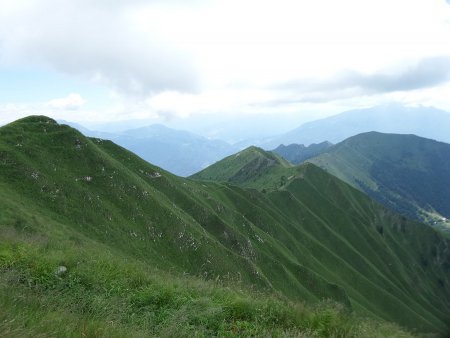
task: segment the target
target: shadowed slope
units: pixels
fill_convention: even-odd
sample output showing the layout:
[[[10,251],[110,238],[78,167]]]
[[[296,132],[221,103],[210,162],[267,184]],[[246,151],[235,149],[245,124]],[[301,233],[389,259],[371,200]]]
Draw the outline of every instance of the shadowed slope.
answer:
[[[326,152],[308,161],[315,164],[359,189],[367,193],[386,206],[409,217],[425,221],[431,224],[440,225],[444,230],[446,221],[442,222],[442,217],[450,218],[450,155],[450,145],[448,144],[410,135],[384,134],[372,132],[358,135],[350,138],[331,148]]]

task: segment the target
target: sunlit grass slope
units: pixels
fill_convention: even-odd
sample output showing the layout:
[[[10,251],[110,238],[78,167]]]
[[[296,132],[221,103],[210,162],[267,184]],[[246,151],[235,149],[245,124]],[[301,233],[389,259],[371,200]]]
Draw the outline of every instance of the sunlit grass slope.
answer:
[[[300,223],[302,233],[295,236],[297,242],[303,242],[310,238],[317,240],[318,247],[313,249],[312,257],[319,258],[320,263],[304,264],[313,269],[328,260],[326,252],[333,255],[326,268],[318,273],[329,280],[341,279],[337,284],[345,288],[355,307],[360,306],[371,311],[378,307],[383,308],[382,312],[377,312],[381,317],[391,311],[392,318],[402,316],[412,318],[410,303],[416,294],[421,299],[426,289],[419,292],[417,282],[429,281],[430,276],[426,271],[422,276],[418,275],[420,269],[429,264],[428,257],[436,257],[437,246],[448,251],[448,242],[433,230],[423,225],[411,222],[405,218],[390,213],[365,196],[341,181],[310,164],[299,166],[291,166],[275,162],[259,171],[255,169],[249,176],[246,163],[255,162],[254,155],[258,155],[258,163],[268,163],[273,154],[256,148],[249,148],[233,156],[230,156],[193,176],[194,179],[228,182],[254,188],[266,194],[283,216]],[[443,276],[433,280],[437,298],[426,301],[440,313],[444,322],[448,312],[448,306],[442,303],[438,305],[441,290],[445,289],[442,282],[449,279],[449,262],[448,256],[438,264],[442,267]],[[396,310],[390,307],[393,303],[386,300],[395,293]],[[333,273],[338,273],[340,277],[328,275],[331,265]],[[354,293],[355,285],[365,286]],[[240,181],[235,178],[244,176],[248,179]],[[398,310],[405,307],[410,308],[405,312]],[[344,258],[346,263],[341,265],[339,261]],[[374,297],[367,302],[368,294]],[[224,169],[233,168],[228,174]],[[357,274],[351,272],[356,266]],[[390,283],[395,280],[396,288]],[[389,290],[390,296],[384,293]]]
[[[59,125],[46,117],[30,117],[0,128],[0,285],[1,291],[0,330],[11,336],[36,335],[47,333],[64,336],[71,331],[91,335],[193,335],[329,335],[368,336],[406,334],[396,327],[377,321],[384,319],[421,332],[446,332],[449,309],[449,243],[432,230],[389,213],[364,195],[313,165],[294,168],[281,161],[278,173],[271,172],[268,179],[260,178],[262,192],[224,183],[202,182],[179,178],[151,165],[108,141],[87,138],[69,127]],[[303,303],[313,304],[327,298],[342,305],[323,304],[317,309]],[[283,180],[278,176],[284,169],[290,172]],[[373,320],[362,320],[357,316],[370,316]]]

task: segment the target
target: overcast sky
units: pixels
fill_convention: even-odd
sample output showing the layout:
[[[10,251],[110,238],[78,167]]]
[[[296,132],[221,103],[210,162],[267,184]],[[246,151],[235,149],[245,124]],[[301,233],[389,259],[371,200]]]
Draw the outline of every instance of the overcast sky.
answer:
[[[450,5],[444,0],[311,0],[225,0],[221,1],[137,0],[0,0],[0,124],[31,114],[43,114],[72,121],[101,121],[131,119],[152,119],[156,122],[179,120],[209,114],[240,116],[244,114],[260,114],[296,117],[298,121],[322,117],[348,109],[370,106],[395,101],[411,105],[423,104],[450,110]]]

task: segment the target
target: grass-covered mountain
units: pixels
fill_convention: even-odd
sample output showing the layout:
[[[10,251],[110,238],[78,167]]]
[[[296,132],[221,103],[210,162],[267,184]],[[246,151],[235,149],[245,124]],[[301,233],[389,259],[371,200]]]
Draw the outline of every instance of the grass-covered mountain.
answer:
[[[277,154],[271,152],[267,152],[257,147],[251,146],[245,150],[229,156],[218,162],[191,176],[192,179],[221,182],[226,182],[242,186],[248,188],[265,189],[269,188],[275,190],[282,186],[287,174],[292,175],[299,171],[297,168]]]
[[[307,146],[300,144],[290,144],[286,146],[282,144],[273,150],[271,151],[279,155],[288,161],[293,164],[299,164],[311,158],[319,155],[324,152],[333,145],[329,142],[325,141],[318,144],[314,143]]]
[[[165,336],[220,335],[262,336],[275,335],[300,336],[409,336],[404,331],[383,321],[387,320],[421,332],[446,333],[450,309],[450,243],[433,230],[391,213],[358,191],[312,164],[294,167],[274,155],[255,149],[260,155],[240,153],[256,160],[254,171],[264,192],[234,184],[182,179],[152,165],[109,141],[87,138],[75,130],[45,117],[29,117],[0,128],[0,333],[4,336],[44,335]],[[341,308],[325,304],[312,308],[320,299],[330,299],[341,304]]]
[[[71,126],[77,129],[86,135],[110,140],[136,154],[147,161],[179,176],[188,176],[193,174],[213,163],[237,151],[237,148],[221,140],[208,139],[204,137],[182,130],[173,129],[159,124],[155,124],[143,127],[111,132],[102,132],[89,130],[77,124],[70,123]]]
[[[432,223],[437,222],[443,226],[442,218],[450,218],[450,145],[445,143],[410,135],[386,134],[371,132],[361,134],[350,138],[336,145],[317,157],[308,160],[368,194],[386,206],[407,216]]]
[[[252,147],[226,158],[209,167],[193,176],[194,179],[207,180],[226,182],[256,189],[267,193],[270,199],[277,195],[277,204],[282,210],[285,215],[292,215],[304,226],[302,215],[302,211],[305,206],[325,224],[331,226],[332,232],[346,229],[353,222],[348,220],[349,215],[373,213],[373,208],[378,209],[375,213],[386,215],[390,213],[375,204],[371,207],[357,204],[362,200],[369,202],[368,198],[352,189],[333,177],[327,175],[316,167],[309,165],[295,166],[287,163],[274,154],[255,147]],[[343,236],[343,240],[353,248],[364,247],[363,251],[368,250],[360,256],[368,257],[386,254],[391,251],[391,244],[384,243],[385,229],[384,221],[374,223],[369,219],[357,221],[357,225],[348,234]],[[368,222],[374,225],[372,229],[376,239],[372,244],[376,243],[381,239],[380,247],[376,248],[366,244],[368,233],[358,233],[363,229],[359,226]],[[334,235],[325,231],[317,239],[323,243],[324,238],[330,238],[334,244],[329,243],[325,246],[332,245],[336,249],[346,247],[346,244],[334,242]],[[398,218],[399,234],[402,241],[406,240],[406,227],[401,226],[407,222],[405,218]],[[386,267],[386,262],[391,262],[393,258],[386,256],[380,259],[380,264]],[[330,211],[337,205],[341,213],[339,216]],[[415,234],[414,241],[421,242],[421,235]],[[341,189],[349,189],[351,196],[345,194]],[[421,230],[428,231],[425,226],[417,225]],[[401,246],[405,250],[404,243],[396,245],[398,250]],[[416,266],[423,264],[418,262],[411,265]],[[286,199],[278,200],[281,194]],[[410,250],[415,251],[414,245]],[[429,244],[434,247],[433,241]],[[372,262],[367,264],[372,267]],[[383,269],[380,265],[378,269]]]
[[[445,142],[450,142],[450,113],[445,111],[430,107],[408,107],[397,104],[387,104],[370,108],[353,110],[341,113],[330,117],[306,123],[284,134],[261,141],[257,144],[265,149],[273,149],[281,144],[303,144],[308,145],[314,143],[319,143],[327,140],[334,144],[342,141],[352,136],[365,132],[376,131],[385,133],[412,134]]]

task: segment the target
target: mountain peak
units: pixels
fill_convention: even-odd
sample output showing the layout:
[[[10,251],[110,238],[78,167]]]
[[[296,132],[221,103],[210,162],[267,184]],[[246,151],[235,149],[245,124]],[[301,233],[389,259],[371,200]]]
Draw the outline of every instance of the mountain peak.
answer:
[[[217,162],[196,174],[190,177],[195,179],[216,181],[221,182],[228,182],[248,186],[257,187],[260,179],[266,177],[272,173],[281,169],[293,167],[290,163],[273,153],[254,146],[250,146],[242,151],[227,157],[222,160]]]
[[[55,120],[49,117],[42,115],[31,115],[18,120],[16,120],[15,122],[11,122],[14,124],[21,123],[37,123],[54,124],[58,124]]]
[[[239,156],[251,155],[258,156],[272,160],[280,164],[282,164],[283,160],[270,151],[267,151],[259,147],[255,146],[251,146],[243,150],[234,155],[234,156],[238,157]]]
[[[2,132],[11,134],[21,138],[26,133],[39,133],[37,134],[46,133],[59,132],[63,130],[66,132],[71,132],[77,137],[83,137],[83,135],[77,130],[67,125],[62,124],[58,124],[58,122],[53,119],[46,116],[40,115],[31,115],[15,121],[1,127]]]

